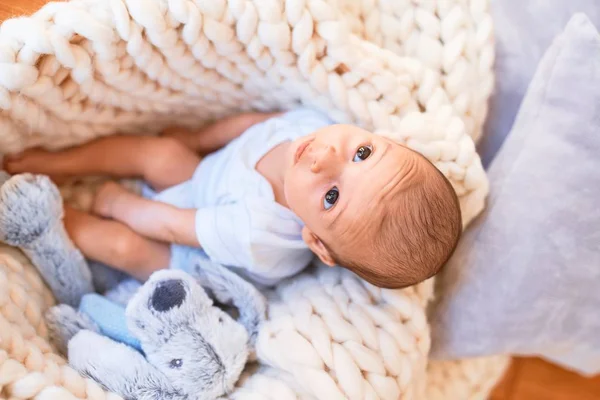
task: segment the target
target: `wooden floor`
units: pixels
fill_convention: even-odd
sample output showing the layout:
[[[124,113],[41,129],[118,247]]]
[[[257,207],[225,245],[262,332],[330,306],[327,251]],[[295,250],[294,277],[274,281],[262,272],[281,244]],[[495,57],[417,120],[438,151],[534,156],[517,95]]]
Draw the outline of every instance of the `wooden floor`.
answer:
[[[593,378],[586,378],[538,359],[528,358],[516,358],[502,381],[492,394],[489,400],[600,400],[600,375]]]
[[[535,359],[515,359],[504,379],[495,390],[490,400],[600,400],[600,376],[593,379],[586,379],[539,360]],[[28,14],[36,10],[47,1],[43,0],[0,0],[0,21],[15,16]]]
[[[50,1],[44,0],[0,0],[0,21],[16,16],[27,15],[38,9],[43,5]]]

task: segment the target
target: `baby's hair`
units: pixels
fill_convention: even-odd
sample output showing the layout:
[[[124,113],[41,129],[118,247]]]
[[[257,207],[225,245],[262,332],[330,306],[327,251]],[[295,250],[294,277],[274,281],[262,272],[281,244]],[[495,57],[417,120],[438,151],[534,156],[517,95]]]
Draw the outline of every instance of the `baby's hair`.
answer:
[[[398,289],[416,284],[436,275],[454,252],[462,231],[462,218],[458,199],[452,186],[446,177],[428,160],[419,154],[436,173],[423,174],[423,181],[416,185],[412,185],[398,193],[393,194],[382,208],[380,217],[380,226],[375,231],[375,235],[362,257],[348,258],[336,252],[334,246],[326,246],[336,263],[351,270],[360,277],[378,287]]]

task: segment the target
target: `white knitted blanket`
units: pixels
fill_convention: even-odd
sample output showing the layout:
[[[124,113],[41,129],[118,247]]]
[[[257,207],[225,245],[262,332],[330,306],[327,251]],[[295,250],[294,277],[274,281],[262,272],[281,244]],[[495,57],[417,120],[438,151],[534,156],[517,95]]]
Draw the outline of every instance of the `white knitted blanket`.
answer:
[[[450,180],[460,197],[464,225],[480,212],[489,186],[474,145],[486,116],[486,103],[493,86],[493,36],[488,0],[76,0],[66,3],[50,3],[33,16],[7,20],[0,29],[0,151],[11,152],[34,146],[59,149],[112,133],[152,134],[171,124],[202,125],[205,121],[244,110],[290,109],[303,104],[320,108],[337,121],[353,123],[392,137],[427,156]],[[230,399],[459,399],[484,398],[507,364],[504,357],[457,361],[452,363],[428,362],[429,334],[425,308],[432,295],[432,280],[405,290],[380,290],[343,270],[322,268],[304,274],[280,286],[270,299],[269,319],[258,336],[259,367],[249,369]],[[29,262],[13,248],[0,249],[0,399],[116,399],[68,367],[47,343],[47,332],[41,314],[54,300]],[[66,199],[84,207],[91,193],[88,186],[62,188]]]

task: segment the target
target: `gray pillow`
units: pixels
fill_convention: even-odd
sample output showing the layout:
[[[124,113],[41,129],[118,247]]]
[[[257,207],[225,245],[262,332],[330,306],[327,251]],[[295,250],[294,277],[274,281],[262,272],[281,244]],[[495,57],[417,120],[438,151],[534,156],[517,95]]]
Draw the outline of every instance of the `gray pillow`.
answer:
[[[600,373],[600,34],[584,14],[576,14],[545,54],[529,87],[513,128],[489,170],[491,189],[486,211],[466,230],[453,257],[439,276],[440,294],[431,311],[432,333],[432,358],[452,359],[501,353],[543,356],[583,373]]]
[[[552,41],[564,28],[571,16],[577,12],[584,12],[595,25],[600,24],[600,0],[491,0],[491,13],[493,17],[496,47],[494,71],[496,76],[494,92],[489,105],[489,112],[484,129],[484,133],[479,143],[478,148],[484,166],[487,167],[511,129],[525,93],[542,56]]]

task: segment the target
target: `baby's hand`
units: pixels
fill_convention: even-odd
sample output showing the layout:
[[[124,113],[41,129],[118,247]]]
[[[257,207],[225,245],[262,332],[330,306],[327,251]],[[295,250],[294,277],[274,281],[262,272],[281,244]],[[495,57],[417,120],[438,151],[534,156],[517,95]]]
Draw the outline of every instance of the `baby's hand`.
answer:
[[[96,195],[92,207],[92,211],[97,214],[104,217],[109,218],[113,218],[113,207],[117,200],[124,195],[128,194],[128,191],[120,185],[112,181],[108,181],[101,186],[96,193]]]

